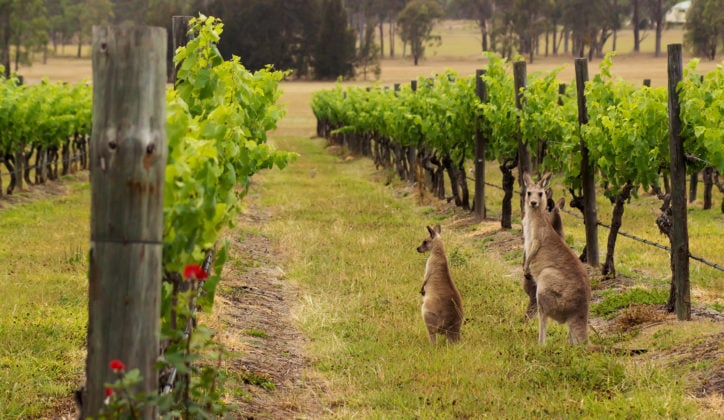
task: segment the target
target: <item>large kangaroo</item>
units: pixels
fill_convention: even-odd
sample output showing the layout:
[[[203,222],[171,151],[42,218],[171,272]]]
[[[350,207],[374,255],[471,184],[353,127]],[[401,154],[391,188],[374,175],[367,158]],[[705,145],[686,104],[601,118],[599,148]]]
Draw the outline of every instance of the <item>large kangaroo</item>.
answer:
[[[565,198],[560,198],[558,202],[555,202],[552,197],[552,192],[550,188],[546,190],[547,200],[547,214],[553,228],[561,238],[565,239],[560,211],[565,207]],[[525,315],[527,321],[537,314],[536,285],[535,281],[530,273],[525,273],[524,275],[523,286],[524,290],[529,297],[529,301]]]
[[[436,334],[444,334],[449,342],[457,342],[460,337],[460,331],[463,320],[463,313],[461,296],[451,277],[441,235],[441,225],[436,225],[434,229],[428,226],[430,237],[425,239],[417,249],[419,253],[431,252],[427,260],[421,293],[423,297],[422,310],[422,316],[427,328],[431,344],[436,344]]]
[[[524,273],[532,275],[535,282],[539,321],[539,343],[544,345],[546,337],[547,321],[549,317],[561,323],[567,323],[569,330],[569,337],[572,344],[580,344],[586,342],[588,335],[588,308],[591,295],[589,280],[586,270],[578,258],[552,226],[546,207],[547,198],[545,193],[552,174],[545,174],[538,183],[534,183],[529,174],[525,172],[524,181],[526,186],[525,215],[523,219],[524,243],[525,254]]]

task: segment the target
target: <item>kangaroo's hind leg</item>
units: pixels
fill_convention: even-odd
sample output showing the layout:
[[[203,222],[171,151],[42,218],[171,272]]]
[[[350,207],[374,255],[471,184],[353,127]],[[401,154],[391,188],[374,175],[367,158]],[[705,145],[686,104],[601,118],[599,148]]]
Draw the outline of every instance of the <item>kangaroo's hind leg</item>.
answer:
[[[451,327],[447,330],[445,332],[447,340],[450,343],[455,343],[459,341],[461,336],[460,331],[460,324],[456,324]]]
[[[439,331],[439,317],[435,313],[423,310],[423,319],[425,323],[428,332],[430,343],[435,346],[436,343],[436,336]]]
[[[571,319],[567,322],[569,330],[569,337],[571,344],[575,345],[578,344],[582,344],[586,342],[588,338],[588,323],[587,316],[581,315],[582,316],[577,316]]]
[[[538,314],[539,320],[539,344],[543,345],[545,343],[547,332],[547,322],[548,316],[541,311],[539,306]]]

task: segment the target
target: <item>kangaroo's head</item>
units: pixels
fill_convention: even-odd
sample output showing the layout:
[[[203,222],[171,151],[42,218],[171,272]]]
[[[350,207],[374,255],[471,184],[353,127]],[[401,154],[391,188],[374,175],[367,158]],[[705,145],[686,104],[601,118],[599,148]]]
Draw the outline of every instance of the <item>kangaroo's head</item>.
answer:
[[[432,250],[435,239],[440,239],[441,227],[438,223],[434,228],[427,226],[427,229],[430,235],[430,237],[424,239],[421,245],[417,249],[418,253],[423,253],[428,252]]]
[[[541,180],[535,183],[532,180],[529,173],[524,173],[523,177],[526,189],[525,198],[526,208],[537,209],[548,207],[548,198],[547,191],[551,176],[551,174],[547,173],[542,176]]]

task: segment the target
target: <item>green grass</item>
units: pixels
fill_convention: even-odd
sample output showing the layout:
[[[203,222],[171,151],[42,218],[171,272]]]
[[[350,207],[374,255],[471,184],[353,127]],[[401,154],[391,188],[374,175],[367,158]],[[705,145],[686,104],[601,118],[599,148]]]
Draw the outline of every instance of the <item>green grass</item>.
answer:
[[[523,322],[526,300],[520,285],[519,253],[509,259],[490,248],[491,242],[470,237],[471,227],[461,230],[450,227],[455,216],[440,219],[438,211],[416,205],[417,199],[398,192],[399,183],[386,187],[368,159],[345,160],[325,152],[323,139],[277,138],[279,148],[300,152],[300,160],[285,170],[266,173],[257,186],[261,203],[275,213],[263,229],[288,256],[287,278],[301,285],[305,293],[296,312],[305,333],[312,339],[308,350],[317,369],[331,382],[327,404],[335,406],[334,418],[428,418],[483,417],[511,418],[692,417],[697,411],[696,404],[685,396],[690,383],[682,376],[682,368],[607,354],[593,353],[567,344],[567,330],[558,324],[549,326],[549,341],[543,348],[536,343],[537,322]],[[466,320],[461,344],[430,346],[419,311],[419,292],[426,258],[414,249],[427,234],[425,225],[441,222],[453,277],[462,294]],[[693,338],[675,325],[680,342]],[[311,169],[317,170],[314,179],[308,175]],[[702,327],[706,332],[721,327]]]
[[[323,139],[276,138],[279,148],[300,152],[300,160],[283,171],[264,172],[255,183],[261,205],[271,208],[275,216],[257,233],[269,235],[285,257],[286,278],[301,285],[305,295],[294,311],[311,343],[308,352],[316,369],[330,384],[326,402],[338,417],[387,418],[411,417],[442,418],[490,415],[496,417],[689,417],[701,414],[696,403],[687,397],[692,386],[689,373],[707,370],[707,364],[667,364],[594,353],[567,346],[566,328],[551,324],[548,344],[541,348],[536,341],[537,322],[523,322],[526,300],[520,286],[521,249],[499,249],[496,236],[481,236],[476,233],[481,227],[497,229],[495,220],[459,228],[451,226],[464,213],[431,205],[419,206],[416,197],[399,180],[388,185],[367,159],[344,160],[325,151]],[[49,414],[82,384],[87,312],[86,280],[90,197],[88,184],[76,184],[68,195],[48,198],[0,211],[0,253],[6,269],[0,276],[9,293],[0,303],[0,414],[2,418],[37,417]],[[466,318],[461,345],[430,347],[419,312],[419,291],[426,257],[414,249],[427,234],[424,226],[441,223],[452,272],[463,297]],[[618,271],[631,278],[639,292],[609,293],[600,305],[602,317],[652,296],[659,304],[668,285],[668,254],[660,250],[620,237],[616,260]],[[718,323],[674,323],[648,334],[614,338],[617,344],[668,352],[722,330]],[[715,210],[704,212],[693,204],[690,213],[691,250],[716,261],[721,249],[722,216]],[[657,201],[644,194],[626,207],[623,230],[661,242],[653,226]],[[692,263],[693,302],[699,304],[700,295],[709,296],[709,307],[722,308],[722,276]],[[579,220],[564,214],[567,242],[581,250],[584,231]],[[489,187],[487,200],[490,217],[498,216],[502,192]],[[487,179],[494,183],[500,178],[496,165],[489,164]],[[252,374],[242,379],[263,385],[265,380]],[[608,203],[600,200],[600,217],[605,221]],[[265,331],[249,330],[244,333],[263,338]],[[518,224],[508,234],[521,235]],[[308,176],[313,167],[317,176]]]
[[[634,305],[647,304],[663,304],[668,301],[669,291],[665,289],[657,289],[647,290],[635,288],[624,292],[613,290],[609,290],[602,293],[603,297],[603,301],[593,305],[590,310],[591,314],[600,317],[612,318],[620,309],[626,308]]]
[[[0,259],[3,263],[0,280],[5,292],[0,303],[0,418],[32,418],[45,413],[81,386],[85,349],[87,309],[87,253],[89,232],[90,192],[87,184],[74,184],[72,192],[65,196],[58,196],[0,211]]]

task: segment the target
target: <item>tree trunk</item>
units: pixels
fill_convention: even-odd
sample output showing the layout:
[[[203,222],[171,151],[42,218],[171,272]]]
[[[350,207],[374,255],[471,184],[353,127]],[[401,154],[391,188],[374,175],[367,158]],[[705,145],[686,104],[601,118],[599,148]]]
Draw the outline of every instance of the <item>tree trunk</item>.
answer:
[[[661,212],[656,220],[656,224],[660,232],[668,238],[671,244],[671,228],[672,224],[671,217],[671,198],[669,194],[662,194],[659,190],[657,193],[658,198],[664,202],[660,208]],[[668,312],[675,312],[676,292],[676,285],[672,278],[670,285],[669,298],[666,307]],[[674,263],[673,254],[670,254],[670,260],[669,258],[671,272],[674,273]]]
[[[11,154],[6,154],[4,157],[4,163],[9,172],[10,177],[10,181],[7,188],[6,194],[11,195],[15,187],[17,182],[17,178],[15,169],[14,165],[15,157]]]
[[[518,178],[520,190],[520,199],[521,219],[524,212],[525,204],[525,184],[523,181],[523,174],[531,172],[531,158],[527,143],[527,139],[523,139],[520,133],[518,133]],[[518,61],[513,64],[516,107],[521,110],[523,106],[522,99],[522,91],[526,88],[527,82],[526,64],[525,61]]]
[[[703,209],[707,210],[711,209],[712,205],[712,199],[713,179],[714,167],[708,167],[703,170],[703,183],[704,187],[703,192]]]
[[[35,146],[31,145],[30,150],[25,152],[23,156],[24,180],[29,185],[34,185],[30,178],[30,171],[32,170],[32,166],[30,164],[30,160],[33,155],[35,151]],[[37,157],[36,159],[36,179],[37,177]],[[36,181],[37,183],[37,178]]]
[[[661,21],[660,19],[656,21],[655,38],[655,57],[660,57],[661,53],[661,42],[663,26]]]
[[[77,58],[81,58],[82,52],[82,32],[83,31],[79,30],[78,35],[77,55]]]
[[[477,216],[481,218],[486,218],[487,216],[485,205],[485,166],[487,142],[481,130],[482,119],[482,115],[477,115],[475,122],[476,126],[475,135],[475,159],[474,163],[475,175],[475,179],[474,202],[473,207]],[[487,71],[482,69],[478,69],[475,74],[476,90],[476,96],[480,99],[481,103],[487,103],[487,88],[485,83],[481,78]]]
[[[484,19],[480,19],[479,21],[479,25],[481,32],[481,40],[482,38],[481,44],[482,52],[488,51],[488,36],[486,20]]]
[[[450,180],[452,196],[457,207],[458,206],[462,206],[462,201],[460,195],[458,178],[457,169],[449,155],[445,154],[442,158],[442,162],[448,174]]]
[[[70,170],[70,141],[68,140],[63,143],[61,151],[62,167],[61,175],[67,175]]]
[[[612,215],[611,226],[608,237],[607,248],[607,254],[602,269],[602,274],[612,278],[616,276],[616,273],[614,265],[614,255],[616,242],[618,233],[622,224],[622,219],[624,212],[624,208],[626,201],[630,198],[633,187],[632,183],[628,182],[623,187],[615,199]]]
[[[593,167],[589,161],[589,152],[584,140],[585,139],[581,139],[581,174],[583,186],[584,214],[584,219],[586,234],[586,262],[594,267],[599,266],[599,251],[597,219],[597,211],[595,181],[595,175]],[[587,124],[588,120],[586,101],[584,93],[584,86],[586,81],[588,81],[588,64],[585,58],[580,58],[575,60],[576,83],[577,89],[578,111],[578,119],[580,125]]]
[[[614,29],[613,31],[612,46],[612,51],[615,52],[617,51],[617,35],[618,31]]]
[[[719,172],[715,170],[714,175],[714,183],[717,187],[719,191],[723,196],[722,195],[721,206],[721,212],[724,213],[724,182],[720,180],[720,174]]]
[[[690,175],[689,192],[689,203],[693,203],[696,199],[697,197],[698,179],[698,173],[695,172]]]
[[[94,416],[104,404],[105,383],[113,382],[117,376],[108,367],[112,359],[121,359],[129,369],[139,369],[142,381],[130,391],[155,395],[158,391],[158,373],[155,367],[159,354],[161,281],[162,273],[164,172],[167,158],[165,123],[166,60],[167,36],[165,28],[137,27],[94,27],[92,51],[93,83],[93,119],[91,155],[91,231],[86,382],[81,418]],[[140,414],[140,418],[157,418],[157,406],[148,406]]]
[[[518,159],[516,158],[512,159],[508,158],[499,166],[502,173],[502,185],[504,192],[504,196],[502,201],[501,218],[501,227],[504,229],[512,229],[512,199],[514,191],[515,178],[513,175],[512,170],[518,166]]]
[[[637,53],[640,51],[640,32],[639,27],[640,21],[639,0],[632,0],[633,13],[632,20],[633,33],[634,43],[633,51]]]
[[[395,46],[394,48],[395,40],[394,34],[395,32],[395,20],[391,18],[390,20],[389,27],[389,54],[390,58],[394,58],[395,54]],[[384,54],[383,50],[381,54]]]

